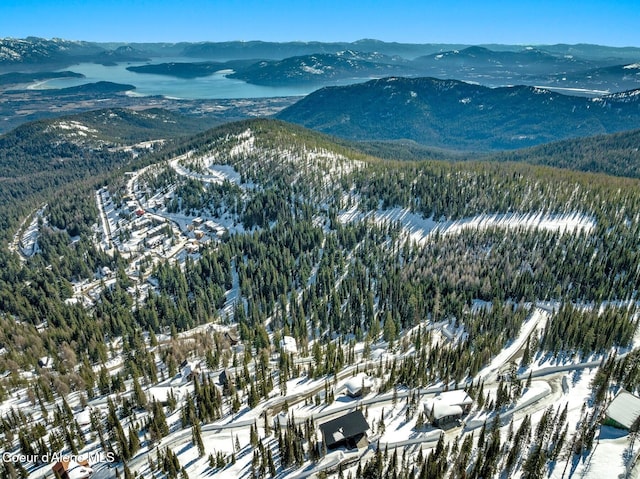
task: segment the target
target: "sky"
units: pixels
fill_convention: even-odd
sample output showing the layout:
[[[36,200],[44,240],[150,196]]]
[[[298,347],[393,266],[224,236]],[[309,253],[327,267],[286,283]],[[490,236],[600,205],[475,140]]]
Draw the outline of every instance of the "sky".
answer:
[[[640,46],[640,6],[637,0],[510,0],[432,0],[364,1],[250,0],[0,0],[0,37],[24,38],[30,36],[101,42],[181,42],[252,40],[275,41],[352,41],[367,38],[405,43],[518,44],[592,43],[613,46]]]

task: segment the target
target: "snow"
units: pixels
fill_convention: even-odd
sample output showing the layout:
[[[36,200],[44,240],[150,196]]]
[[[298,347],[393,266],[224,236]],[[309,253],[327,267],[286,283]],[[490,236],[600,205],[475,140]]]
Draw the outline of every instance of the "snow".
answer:
[[[526,388],[521,398],[517,401],[516,406],[512,409],[512,413],[523,409],[550,395],[552,392],[550,385],[545,381],[532,381],[531,386]]]
[[[176,388],[173,387],[159,386],[148,388],[147,394],[150,400],[154,400],[161,403],[166,403],[172,393],[178,399],[180,395],[180,391]]]
[[[564,233],[578,233],[582,231],[589,233],[595,228],[595,220],[583,214],[578,213],[562,214],[555,215],[539,213],[521,214],[513,213],[511,214],[502,214],[480,215],[472,218],[455,221],[440,227],[442,234],[456,234],[465,229],[475,229],[480,230],[494,227],[498,228],[513,229],[538,229]]]
[[[87,126],[79,122],[75,121],[59,121],[52,126],[59,129],[68,131],[73,134],[83,136],[87,136],[87,133],[97,133],[98,131]]]
[[[439,398],[444,401],[448,404],[453,405],[460,405],[469,406],[473,404],[473,401],[464,390],[460,389],[457,390],[445,391],[439,394]]]
[[[241,176],[232,166],[219,164],[207,164],[208,173],[204,174],[195,172],[190,170],[181,163],[189,157],[188,154],[175,158],[170,161],[170,165],[179,175],[197,179],[203,182],[208,183],[220,184],[227,180],[233,183],[240,183]],[[206,162],[214,161],[213,158],[205,158]]]
[[[436,397],[435,399],[426,401],[424,407],[425,412],[433,413],[434,420],[438,420],[447,416],[462,416],[462,409],[460,406],[454,405],[449,404],[447,401],[440,397]]]
[[[373,380],[365,373],[358,373],[357,375],[350,378],[344,382],[344,387],[348,393],[357,394],[363,387],[371,389],[373,385]]]
[[[239,184],[242,176],[230,165],[212,164],[207,167],[211,172],[212,176],[216,176],[222,180],[228,180],[229,182]]]
[[[536,307],[525,323],[524,323],[516,340],[506,347],[492,360],[490,364],[480,371],[477,377],[485,379],[493,378],[509,360],[522,348],[533,331],[537,327],[540,322],[546,322],[549,317],[549,313]]]
[[[431,235],[438,232],[442,235],[458,234],[467,229],[481,230],[491,228],[501,228],[510,230],[527,229],[536,229],[566,233],[590,233],[595,227],[595,220],[588,216],[577,212],[562,214],[531,213],[525,214],[516,213],[502,214],[484,214],[473,217],[452,221],[435,221],[432,217],[426,218],[405,208],[398,208],[379,210],[374,213],[364,213],[359,210],[357,204],[346,210],[341,211],[337,217],[340,222],[344,224],[371,217],[379,224],[399,224],[412,242],[423,244],[429,240]]]
[[[316,68],[306,65],[302,65],[301,68],[303,71],[308,73],[316,75],[320,75],[324,73],[325,72],[321,69]]]

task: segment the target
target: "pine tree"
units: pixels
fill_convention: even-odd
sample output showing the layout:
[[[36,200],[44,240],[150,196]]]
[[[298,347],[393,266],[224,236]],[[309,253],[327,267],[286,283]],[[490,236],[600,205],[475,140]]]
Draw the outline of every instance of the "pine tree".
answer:
[[[140,443],[138,435],[138,431],[131,426],[130,425],[128,432],[128,436],[129,440],[128,447],[130,456],[133,457],[137,453],[140,448]]]
[[[134,390],[134,397],[135,403],[138,408],[144,408],[147,403],[147,399],[142,388],[139,383],[137,378],[134,378],[133,382]]]
[[[193,444],[197,447],[199,457],[204,456],[205,452],[205,447],[202,439],[202,435],[200,425],[196,420],[192,427],[192,440]]]

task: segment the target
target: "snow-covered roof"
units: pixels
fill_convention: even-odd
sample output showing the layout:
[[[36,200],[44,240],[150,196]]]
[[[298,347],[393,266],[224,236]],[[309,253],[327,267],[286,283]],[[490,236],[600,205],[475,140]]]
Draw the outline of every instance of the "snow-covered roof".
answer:
[[[462,407],[458,405],[451,405],[441,397],[437,397],[432,400],[425,401],[425,412],[433,414],[433,420],[438,420],[445,417],[452,416],[460,416],[463,414]]]
[[[442,392],[438,397],[440,399],[450,405],[465,406],[469,406],[473,404],[473,400],[464,390],[460,389],[458,390],[454,390]]]
[[[91,409],[88,408],[74,415],[75,419],[78,423],[80,426],[87,425],[91,423]]]
[[[183,366],[181,371],[181,375],[183,379],[187,379],[190,375],[196,371],[197,367],[196,363],[192,362],[187,362],[187,364]]]
[[[359,393],[364,385],[365,388],[371,388],[373,384],[372,379],[368,377],[365,373],[360,373],[348,379],[345,383],[345,387],[348,393],[355,394]]]
[[[298,352],[295,338],[294,338],[290,336],[285,336],[280,340],[280,345],[286,353],[291,353],[295,354]]]
[[[626,428],[630,429],[634,423],[640,416],[640,398],[624,390],[621,390],[612,401],[607,409],[606,414],[608,417]]]

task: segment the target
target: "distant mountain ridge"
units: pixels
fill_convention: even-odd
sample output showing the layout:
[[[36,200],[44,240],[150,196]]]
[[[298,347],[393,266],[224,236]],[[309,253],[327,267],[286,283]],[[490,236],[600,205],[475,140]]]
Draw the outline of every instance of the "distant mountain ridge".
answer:
[[[26,69],[36,69],[40,67],[53,67],[62,65],[66,66],[83,61],[109,64],[114,62],[129,61],[147,61],[150,55],[131,46],[124,45],[111,49],[103,48],[97,43],[56,39],[49,40],[35,37],[29,37],[25,39],[0,38],[0,66],[4,70],[19,67]]]
[[[357,80],[390,76],[451,78],[492,87],[520,84],[539,86],[586,95],[614,91],[623,91],[640,87],[640,75],[634,75],[632,68],[640,59],[640,51],[632,60],[620,57],[587,59],[568,54],[552,53],[540,48],[528,47],[515,50],[492,50],[479,46],[473,46],[458,50],[443,50],[411,59],[393,52],[389,54],[374,50],[350,50],[328,51],[334,44],[313,44],[320,52],[292,56],[281,59],[270,59],[275,53],[266,53],[263,60],[239,60],[220,62],[213,64],[199,62],[174,64],[157,64],[129,67],[131,71],[186,77],[206,76],[218,70],[227,69],[234,70],[228,77],[242,80],[252,84],[271,86],[283,86],[301,84],[335,85],[346,80]]]
[[[128,68],[138,73],[153,73],[179,78],[195,78],[209,76],[221,70],[234,70],[223,74],[229,77],[264,86],[285,86],[302,85],[327,86],[390,76],[452,78],[494,87],[518,84],[537,86],[589,96],[602,93],[640,88],[640,77],[628,68],[640,62],[640,47],[618,48],[593,45],[552,45],[538,46],[504,45],[406,44],[365,39],[353,42],[261,42],[141,43],[94,43],[30,37],[26,39],[0,39],[0,72],[53,71],[80,63],[96,63],[110,66],[125,62],[149,63],[145,65],[133,65]],[[163,63],[159,59],[171,57],[171,61]]]
[[[392,77],[344,87],[327,87],[314,92],[278,114],[278,118],[347,139],[360,140],[386,140],[409,139],[425,145],[446,148],[483,151],[521,148],[563,139],[622,131],[640,127],[640,90],[633,91],[591,99],[558,94],[547,90],[526,86],[507,87],[494,89],[453,80],[441,80],[433,78],[400,78]]]
[[[363,78],[396,75],[414,75],[419,72],[412,67],[410,62],[397,56],[392,57],[376,52],[370,53],[351,50],[347,50],[334,53],[325,53],[291,57],[283,60],[258,62],[227,76],[246,81],[253,84],[264,85],[285,85],[303,82],[308,83],[322,82],[358,77]]]

